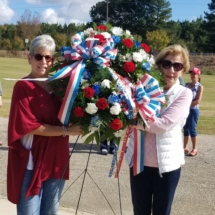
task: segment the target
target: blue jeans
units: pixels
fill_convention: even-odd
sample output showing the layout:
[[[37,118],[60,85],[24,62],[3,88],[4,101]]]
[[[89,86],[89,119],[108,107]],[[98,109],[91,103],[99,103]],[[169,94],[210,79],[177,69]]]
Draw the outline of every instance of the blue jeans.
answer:
[[[17,205],[17,214],[20,215],[57,215],[58,213],[59,202],[60,198],[65,182],[65,180],[47,179],[49,180],[43,181],[41,189],[39,195],[25,197],[27,189],[31,181],[33,174],[33,170],[26,170],[26,171],[22,186],[19,202]]]
[[[133,177],[133,168],[130,169],[130,180],[132,199],[134,215],[151,215],[151,213],[154,215],[170,215],[172,202],[174,197],[175,192],[180,176],[181,168],[173,171],[164,173],[160,176],[158,168],[144,166],[144,171]]]
[[[190,112],[186,121],[186,124],[184,126],[184,136],[188,136],[195,137],[197,136],[197,132],[196,128],[200,112],[199,109],[190,109]]]

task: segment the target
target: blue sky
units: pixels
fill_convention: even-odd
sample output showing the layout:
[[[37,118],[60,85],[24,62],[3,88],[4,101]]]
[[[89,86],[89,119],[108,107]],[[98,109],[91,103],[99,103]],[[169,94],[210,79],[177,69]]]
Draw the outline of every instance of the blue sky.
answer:
[[[53,23],[58,23],[62,24],[71,22],[80,23],[90,21],[89,11],[91,7],[101,0],[39,0],[0,0],[0,24],[16,24],[25,10],[29,10],[33,13],[36,12],[40,13],[41,21],[52,24]],[[209,12],[207,3],[211,3],[211,0],[169,0],[172,10],[172,17],[171,19],[176,21],[178,20],[182,21],[186,20],[190,21],[194,20],[201,15],[204,17],[204,11]]]

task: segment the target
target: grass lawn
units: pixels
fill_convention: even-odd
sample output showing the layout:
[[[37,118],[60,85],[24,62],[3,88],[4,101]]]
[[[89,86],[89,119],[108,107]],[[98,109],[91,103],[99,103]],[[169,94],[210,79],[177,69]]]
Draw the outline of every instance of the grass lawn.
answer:
[[[2,85],[3,91],[3,105],[0,111],[0,116],[4,117],[8,117],[9,113],[11,96],[13,87],[15,81],[9,81],[2,78],[16,78],[16,79],[24,77],[30,73],[30,67],[26,59],[16,58],[0,58],[0,66],[1,70],[0,75],[0,80]],[[201,75],[201,82],[204,87],[203,97],[202,101],[200,105],[200,116],[198,124],[198,133],[205,134],[215,134],[215,83],[215,76],[209,75]],[[190,81],[190,74],[184,74],[183,77],[185,82]]]

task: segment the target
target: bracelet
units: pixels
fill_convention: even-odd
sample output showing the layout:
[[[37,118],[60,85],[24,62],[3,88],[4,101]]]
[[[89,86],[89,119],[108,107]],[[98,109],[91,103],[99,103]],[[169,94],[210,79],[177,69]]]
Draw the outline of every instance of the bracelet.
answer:
[[[63,129],[63,133],[66,133],[64,131],[68,131],[67,130],[65,126],[62,126]],[[66,134],[61,135],[64,137],[66,137]]]

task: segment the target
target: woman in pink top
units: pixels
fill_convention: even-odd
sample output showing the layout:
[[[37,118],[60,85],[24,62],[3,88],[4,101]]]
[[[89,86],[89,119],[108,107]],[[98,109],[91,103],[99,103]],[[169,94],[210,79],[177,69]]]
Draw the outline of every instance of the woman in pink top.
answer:
[[[188,50],[180,45],[172,45],[163,49],[156,57],[156,64],[162,73],[165,84],[164,88],[164,92],[166,99],[166,105],[162,106],[160,117],[155,119],[154,123],[148,122],[145,128],[140,125],[136,125],[138,129],[145,130],[144,151],[144,171],[133,177],[133,164],[132,155],[129,163],[130,167],[130,182],[134,215],[170,215],[171,207],[175,192],[180,176],[181,167],[184,163],[184,156],[182,136],[182,129],[188,115],[192,98],[192,94],[190,90],[179,84],[179,77],[185,72],[189,70]],[[129,152],[129,146],[132,145],[132,137],[128,147]]]

